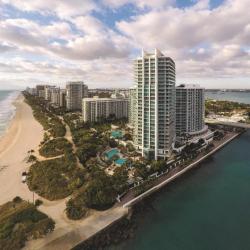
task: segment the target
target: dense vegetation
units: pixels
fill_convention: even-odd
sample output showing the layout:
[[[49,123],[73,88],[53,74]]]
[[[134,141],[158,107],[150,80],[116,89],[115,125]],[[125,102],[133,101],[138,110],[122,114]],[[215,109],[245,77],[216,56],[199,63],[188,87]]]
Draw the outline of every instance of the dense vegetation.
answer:
[[[20,249],[24,246],[26,241],[31,238],[39,238],[54,230],[55,222],[42,212],[38,211],[34,205],[27,202],[18,197],[16,197],[13,201],[6,203],[0,207],[0,250],[16,250]]]
[[[66,114],[64,117],[65,122],[69,125],[72,134],[73,140],[77,148],[77,155],[80,161],[83,165],[91,158],[96,156],[99,151],[103,150],[103,146],[108,145],[110,139],[108,134],[105,133],[110,130],[112,124],[108,123],[100,123],[89,125],[91,124],[83,124],[80,120],[79,116],[76,114]]]
[[[69,141],[64,138],[55,138],[57,139],[53,139],[43,144],[39,151],[40,155],[44,156],[45,157],[54,157],[59,156],[67,152],[72,152],[72,145]]]
[[[77,167],[76,166],[76,157],[72,154],[65,154],[65,156],[60,158],[39,162],[37,162],[32,165],[28,174],[27,182],[29,189],[35,192],[39,195],[49,200],[55,200],[64,198],[68,196],[76,189],[82,186],[84,182],[85,171]]]
[[[250,112],[250,105],[248,104],[241,103],[229,101],[211,100],[207,100],[206,103],[206,112],[209,113],[216,113],[214,114],[226,113],[230,114],[231,113],[234,111],[245,110],[247,114],[248,113]]]
[[[24,95],[26,99],[26,101],[31,107],[32,108],[34,117],[36,118],[39,123],[43,126],[44,130],[49,132],[51,136],[56,137],[62,137],[65,135],[66,131],[65,127],[60,119],[46,108],[46,103],[43,99],[36,97],[24,92]]]
[[[107,176],[103,170],[97,169],[93,169],[91,174],[91,178],[90,180],[84,189],[80,190],[78,194],[67,202],[66,212],[68,217],[71,219],[79,219],[85,216],[89,208],[100,210],[104,210],[110,208],[115,202],[118,195],[128,190],[127,182],[128,178],[128,174],[126,170],[121,168],[117,168],[113,176]]]

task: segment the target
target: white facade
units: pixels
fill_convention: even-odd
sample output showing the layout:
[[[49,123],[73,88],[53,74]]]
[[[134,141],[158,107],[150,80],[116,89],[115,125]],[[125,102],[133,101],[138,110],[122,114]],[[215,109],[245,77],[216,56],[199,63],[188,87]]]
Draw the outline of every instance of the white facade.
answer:
[[[156,49],[154,54],[150,54],[143,51],[142,55],[143,56],[135,60],[134,65],[135,84],[137,89],[136,94],[136,118],[134,132],[134,144],[141,150],[142,154],[145,158],[156,159],[168,157],[172,151],[172,146],[175,140],[175,63],[171,58],[167,57],[157,50]]]
[[[178,138],[185,137],[189,137],[198,135],[203,133],[207,131],[207,127],[205,125],[205,99],[204,95],[206,90],[197,85],[186,85],[182,84],[176,88],[176,134]]]
[[[96,97],[92,98],[84,98],[82,101],[82,113],[84,122],[96,122],[102,119],[108,118],[108,117],[112,115],[116,118],[118,119],[123,118],[127,118],[128,116],[128,100],[124,98],[101,98]]]
[[[72,111],[77,110],[81,110],[82,108],[82,99],[88,97],[88,87],[82,82],[71,82],[66,85],[66,105],[68,110]]]
[[[136,95],[137,97],[137,90],[136,86],[129,88],[129,122],[130,126],[135,127],[136,122],[137,112],[136,106],[137,104],[137,100]]]

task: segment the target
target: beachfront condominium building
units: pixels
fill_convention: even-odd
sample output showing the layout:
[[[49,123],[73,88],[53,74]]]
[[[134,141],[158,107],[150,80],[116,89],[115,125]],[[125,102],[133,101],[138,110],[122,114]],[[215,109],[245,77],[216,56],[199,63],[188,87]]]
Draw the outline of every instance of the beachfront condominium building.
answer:
[[[45,90],[47,86],[48,85],[37,85],[36,88],[36,92],[38,96],[38,97],[43,98],[45,98]]]
[[[128,99],[124,98],[102,98],[94,97],[92,98],[84,98],[82,101],[82,114],[84,122],[95,122],[103,120],[101,119],[106,119],[110,117],[113,117],[117,119],[126,118],[128,118]]]
[[[155,52],[151,54],[144,51],[142,52],[142,56],[134,61],[134,73],[136,89],[136,118],[134,132],[134,144],[141,152],[143,157],[150,159],[158,159],[170,157],[172,151],[172,147],[175,140],[175,63],[171,58],[162,54],[159,50],[155,49]]]
[[[59,106],[60,102],[60,88],[56,87],[52,87],[50,91],[51,91],[51,101],[50,99],[51,104],[55,104],[53,105]]]
[[[198,135],[203,133],[207,131],[207,127],[205,125],[205,120],[204,122],[205,114],[205,99],[204,97],[205,89],[197,85],[188,85],[182,84],[176,88],[176,134],[178,139],[190,137]]]
[[[67,110],[74,111],[81,110],[82,108],[82,99],[88,97],[88,87],[82,82],[69,82],[66,86],[66,102]]]
[[[55,86],[54,86],[49,85],[45,86],[45,100],[49,101],[50,103],[51,99],[51,91],[54,87],[55,89]]]
[[[66,89],[60,89],[60,94],[59,107],[65,108],[66,106]]]
[[[137,97],[136,99],[137,94],[137,90],[136,86],[129,88],[129,125],[133,127],[133,128],[135,127],[137,112],[136,114],[137,110],[136,108],[137,102]]]

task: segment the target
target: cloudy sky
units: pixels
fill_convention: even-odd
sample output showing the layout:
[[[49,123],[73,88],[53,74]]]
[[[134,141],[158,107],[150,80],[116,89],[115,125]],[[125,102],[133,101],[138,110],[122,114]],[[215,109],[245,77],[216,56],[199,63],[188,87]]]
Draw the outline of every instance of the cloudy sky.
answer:
[[[0,0],[0,89],[19,88],[43,82],[57,84],[63,86],[68,80],[84,80],[90,88],[99,87],[130,87],[133,83],[132,60],[141,54],[141,48],[151,51],[156,47],[176,61],[177,77],[177,83],[196,83],[209,88],[250,88],[250,16],[249,12],[250,0],[87,0]]]

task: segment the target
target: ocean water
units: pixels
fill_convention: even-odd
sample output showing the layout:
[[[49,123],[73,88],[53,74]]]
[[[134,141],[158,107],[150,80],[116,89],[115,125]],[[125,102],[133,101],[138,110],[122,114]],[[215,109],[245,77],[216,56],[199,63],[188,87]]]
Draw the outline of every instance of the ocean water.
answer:
[[[214,155],[209,159],[201,164],[199,168],[193,170],[173,183],[166,187],[160,192],[147,201],[150,209],[141,216],[137,223],[138,228],[134,238],[109,249],[116,250],[214,250],[250,250],[250,239],[249,235],[250,221],[250,156],[249,152],[250,146],[250,130],[236,139]]]
[[[3,135],[7,128],[11,120],[14,116],[15,112],[15,107],[13,104],[13,102],[17,97],[19,93],[18,91],[4,91],[0,90],[0,137]]]
[[[220,92],[206,91],[205,96],[205,97],[210,99],[221,100],[232,101],[239,102],[243,103],[250,104],[250,92]]]

